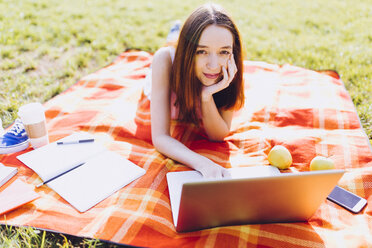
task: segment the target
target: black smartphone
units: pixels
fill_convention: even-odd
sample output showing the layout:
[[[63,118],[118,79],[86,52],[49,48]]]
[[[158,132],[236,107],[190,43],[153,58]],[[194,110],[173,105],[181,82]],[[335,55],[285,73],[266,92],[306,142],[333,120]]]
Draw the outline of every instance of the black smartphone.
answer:
[[[336,186],[327,198],[329,200],[341,206],[354,213],[357,213],[361,211],[367,203],[367,200],[356,195],[338,186]]]

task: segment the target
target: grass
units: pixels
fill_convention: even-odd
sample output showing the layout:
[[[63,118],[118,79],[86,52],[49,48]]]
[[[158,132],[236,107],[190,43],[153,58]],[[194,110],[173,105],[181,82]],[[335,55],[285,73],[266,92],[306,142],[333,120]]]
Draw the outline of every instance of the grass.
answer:
[[[62,234],[58,234],[48,233],[46,231],[42,231],[29,227],[20,227],[18,228],[10,226],[1,226],[0,239],[0,247],[7,247],[11,248],[18,247],[39,248],[56,247],[64,248],[71,247],[91,248],[94,247],[116,247],[118,246],[103,243],[98,240],[77,238],[70,236],[66,236]]]
[[[44,102],[68,88],[80,78],[108,64],[118,55],[127,48],[136,48],[153,52],[163,45],[172,20],[179,19],[183,21],[194,8],[204,1],[188,0],[181,1],[163,0],[145,1],[91,0],[0,0],[0,115],[5,126],[13,122],[21,105],[34,101]],[[363,126],[372,145],[372,31],[372,5],[370,0],[330,0],[326,1],[320,0],[305,1],[299,0],[259,0],[255,1],[239,0],[219,1],[233,16],[241,32],[246,52],[247,59],[264,61],[277,64],[287,63],[316,70],[331,69],[338,71],[354,103]],[[62,247],[81,246],[90,247],[85,244],[86,240],[69,240],[57,235],[20,228],[14,228],[12,236],[19,247],[30,247],[22,236],[30,237],[30,242],[44,242],[45,247],[54,242]],[[0,238],[9,234],[7,228],[0,227]],[[92,242],[90,246],[95,247],[103,244]]]

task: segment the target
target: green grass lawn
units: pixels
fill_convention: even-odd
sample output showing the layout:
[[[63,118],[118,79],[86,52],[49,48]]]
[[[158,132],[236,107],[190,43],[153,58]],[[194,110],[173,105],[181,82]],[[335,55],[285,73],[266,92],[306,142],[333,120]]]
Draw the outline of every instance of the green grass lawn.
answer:
[[[101,0],[0,0],[0,116],[5,126],[13,122],[21,105],[34,101],[44,102],[68,88],[80,78],[109,64],[115,57],[128,48],[136,48],[153,52],[163,45],[172,20],[179,19],[183,21],[191,11],[205,1],[187,0],[180,1],[166,0],[145,1]],[[355,105],[364,129],[372,145],[372,4],[371,0],[314,0],[310,1],[296,0],[254,0],[216,1],[222,4],[234,18],[241,32],[246,52],[246,59],[279,64],[287,63],[315,70],[330,69],[338,71]],[[19,247],[38,247],[42,244],[48,248],[53,242],[62,247],[76,246],[97,247],[103,245],[92,241],[69,239],[53,234],[36,233],[30,229],[14,228],[11,242],[19,242]],[[28,236],[34,232],[36,245],[28,246],[22,235]],[[9,234],[5,227],[0,227],[0,246],[7,247],[8,241],[1,241],[3,236]]]

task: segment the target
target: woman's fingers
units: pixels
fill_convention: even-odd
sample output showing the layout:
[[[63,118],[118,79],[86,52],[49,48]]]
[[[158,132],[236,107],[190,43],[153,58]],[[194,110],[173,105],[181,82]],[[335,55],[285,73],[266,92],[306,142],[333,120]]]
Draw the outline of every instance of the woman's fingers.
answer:
[[[229,172],[224,168],[219,166],[217,167],[208,169],[208,170],[201,172],[204,178],[211,179],[231,178],[231,176]]]
[[[223,169],[222,173],[222,177],[225,178],[231,178],[231,174],[230,173],[227,169]]]
[[[237,71],[237,67],[235,62],[234,55],[232,54],[230,59],[229,62],[230,64],[231,72],[229,72],[229,77],[230,75],[231,81],[232,81]]]
[[[220,82],[223,87],[222,89],[227,87],[229,83],[229,71],[228,73],[229,68],[226,69],[226,68],[224,65],[222,69],[223,73],[223,78]]]
[[[230,83],[231,83],[234,78],[237,71],[237,69],[233,55],[232,55],[230,59],[228,60],[227,65],[227,69],[224,67],[222,68],[224,77],[223,79],[227,79],[226,80],[224,83],[224,88],[228,87]]]

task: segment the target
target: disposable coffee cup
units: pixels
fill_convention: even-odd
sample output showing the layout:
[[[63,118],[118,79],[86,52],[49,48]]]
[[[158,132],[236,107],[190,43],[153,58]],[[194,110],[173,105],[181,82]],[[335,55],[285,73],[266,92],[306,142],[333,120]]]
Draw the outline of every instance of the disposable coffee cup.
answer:
[[[18,112],[18,116],[19,116],[24,126],[32,146],[35,149],[45,145],[49,143],[48,132],[47,134],[45,115],[45,110],[43,106],[39,103],[30,103],[20,107]]]

